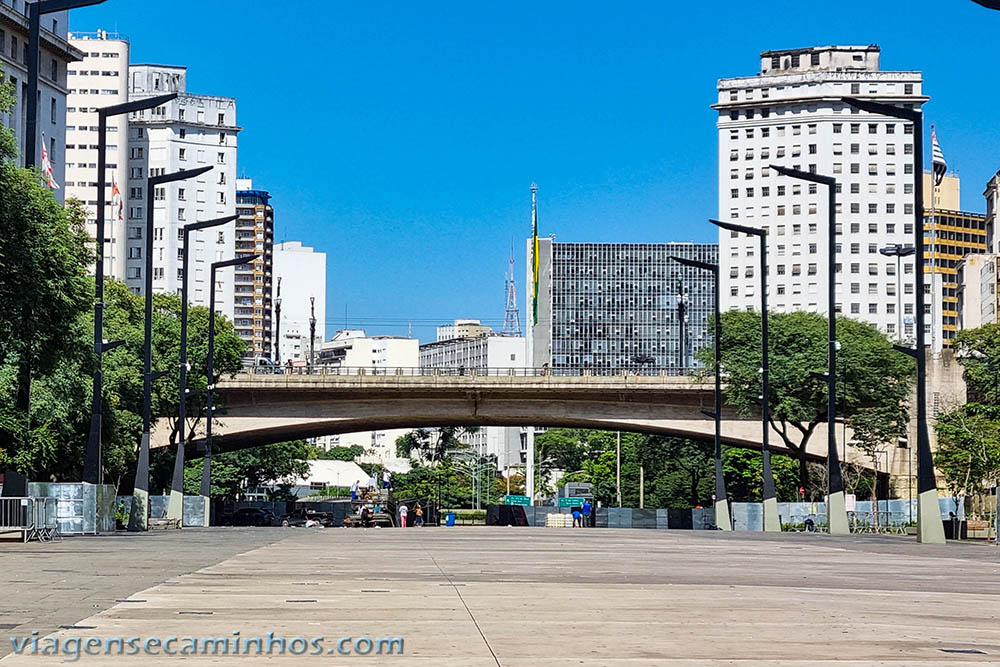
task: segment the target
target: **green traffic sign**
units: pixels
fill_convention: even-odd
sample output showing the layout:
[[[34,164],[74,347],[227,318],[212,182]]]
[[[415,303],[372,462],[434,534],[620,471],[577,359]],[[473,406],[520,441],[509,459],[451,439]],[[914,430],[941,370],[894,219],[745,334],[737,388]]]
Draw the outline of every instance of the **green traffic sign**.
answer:
[[[585,499],[581,497],[560,497],[558,500],[559,507],[580,507],[584,505]]]
[[[504,505],[513,505],[530,506],[530,501],[529,497],[521,495],[505,495]]]

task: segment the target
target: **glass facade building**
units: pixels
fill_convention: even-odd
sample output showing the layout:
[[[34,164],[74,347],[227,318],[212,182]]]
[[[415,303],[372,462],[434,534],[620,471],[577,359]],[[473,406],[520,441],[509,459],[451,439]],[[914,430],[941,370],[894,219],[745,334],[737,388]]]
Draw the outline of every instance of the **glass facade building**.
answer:
[[[590,369],[595,373],[628,370],[681,374],[696,366],[695,353],[713,341],[708,327],[713,310],[713,279],[711,273],[683,266],[669,258],[680,257],[716,264],[718,260],[717,244],[670,243],[654,244],[583,243],[556,243],[549,239],[539,239],[538,320],[531,326],[532,362],[537,368],[546,364],[553,369]],[[532,313],[531,293],[528,289],[528,312]],[[531,258],[529,241],[529,286]]]

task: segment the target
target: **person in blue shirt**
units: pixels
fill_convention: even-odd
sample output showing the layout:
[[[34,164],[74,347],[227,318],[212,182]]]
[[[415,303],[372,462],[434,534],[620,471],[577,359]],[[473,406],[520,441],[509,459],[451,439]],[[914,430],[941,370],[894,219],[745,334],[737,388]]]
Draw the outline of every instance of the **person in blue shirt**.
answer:
[[[589,500],[585,500],[585,501],[582,507],[582,519],[581,526],[585,527],[589,527],[591,524],[592,505]]]
[[[582,526],[580,507],[573,507],[572,511],[573,521],[573,527],[577,527]]]

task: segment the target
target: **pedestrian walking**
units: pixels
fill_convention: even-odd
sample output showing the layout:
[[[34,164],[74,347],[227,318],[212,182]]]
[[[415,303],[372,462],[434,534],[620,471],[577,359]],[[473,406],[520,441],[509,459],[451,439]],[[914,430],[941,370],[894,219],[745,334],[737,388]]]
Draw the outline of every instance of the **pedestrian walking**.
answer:
[[[350,486],[351,497],[352,501],[356,501],[358,496],[359,480],[357,480]]]
[[[378,484],[376,476],[373,471],[370,476],[368,486],[369,490],[372,494],[376,494],[378,489]]]
[[[589,527],[591,524],[592,505],[589,500],[585,500],[585,501],[582,507],[582,527]]]
[[[387,490],[391,489],[391,475],[388,469],[384,469],[382,476],[382,488]]]
[[[424,523],[423,514],[423,510],[418,504],[415,509],[415,514],[414,527],[422,527]]]
[[[407,527],[407,520],[408,510],[407,506],[404,504],[399,507],[400,524],[403,528]]]

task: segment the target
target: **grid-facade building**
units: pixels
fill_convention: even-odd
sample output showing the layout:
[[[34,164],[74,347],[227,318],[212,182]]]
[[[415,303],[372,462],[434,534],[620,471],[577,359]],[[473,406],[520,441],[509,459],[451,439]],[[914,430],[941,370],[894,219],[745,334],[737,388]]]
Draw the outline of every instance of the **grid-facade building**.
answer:
[[[925,309],[932,314],[936,325],[933,334],[932,348],[936,350],[951,346],[951,342],[959,330],[959,266],[966,256],[986,253],[986,218],[984,214],[938,209],[925,211],[925,272],[930,274],[928,281],[933,291],[933,301],[925,304]]]
[[[123,36],[100,30],[93,33],[72,33],[69,42],[85,54],[82,61],[69,67],[67,74],[69,93],[67,101],[65,160],[65,190],[67,198],[76,198],[84,204],[87,214],[87,232],[95,239],[98,198],[98,108],[125,103],[128,99],[129,42]],[[107,118],[105,213],[104,276],[125,280],[126,234],[124,199],[113,196],[116,185],[120,194],[126,189],[128,154],[128,119],[124,114]]]
[[[61,188],[52,192],[58,201],[64,201],[65,162],[63,148],[66,143],[66,111],[69,88],[67,73],[72,63],[81,60],[84,54],[68,41],[68,10],[43,14],[40,23],[40,51],[38,87],[38,115],[37,134],[35,138],[36,160],[41,163],[42,143],[48,152],[54,180]],[[4,74],[5,82],[11,85],[14,101],[13,107],[8,111],[0,112],[0,122],[12,130],[19,151],[14,163],[23,167],[27,115],[28,67],[28,25],[26,0],[0,0],[0,69]]]
[[[131,114],[128,120],[128,178],[125,209],[127,234],[126,283],[138,295],[144,287],[146,209],[153,206],[153,289],[157,292],[180,293],[183,276],[181,263],[183,240],[182,228],[185,224],[232,215],[235,207],[237,143],[236,102],[233,98],[199,95],[186,92],[186,67],[140,64],[129,67],[129,99],[133,100],[177,92],[177,98],[160,107]],[[233,258],[235,223],[231,222],[221,226],[191,234],[189,296],[191,304],[208,306],[211,288],[216,291],[216,311],[228,317],[233,313],[233,269],[218,271],[216,286],[209,285],[211,262]],[[147,178],[211,165],[212,170],[194,178],[158,186],[154,192],[146,192]]]
[[[896,119],[860,112],[841,101],[847,95],[918,109],[928,98],[922,95],[922,76],[918,71],[881,71],[878,45],[814,47],[761,53],[761,72],[755,76],[723,79],[718,82],[717,119],[719,154],[719,216],[727,220],[767,230],[769,308],[779,312],[796,311],[827,312],[827,193],[823,187],[781,176],[769,168],[770,163],[835,177],[838,181],[836,198],[837,228],[835,276],[836,310],[872,323],[891,335],[897,334],[898,307],[912,317],[914,305],[913,280],[905,281],[901,300],[897,294],[896,260],[879,254],[879,249],[890,243],[912,245],[915,183],[912,126]],[[719,243],[723,309],[758,309],[760,300],[759,240],[721,229]],[[913,256],[902,260],[903,273],[913,274]],[[912,318],[904,326],[904,336],[914,336]]]
[[[695,353],[712,342],[707,327],[714,308],[714,283],[711,273],[677,264],[669,258],[680,257],[711,263],[718,262],[718,247],[714,244],[674,243],[646,244],[592,243],[557,243],[550,239],[539,239],[538,319],[533,323],[531,289],[528,294],[530,364],[536,367],[591,369],[594,373],[624,370],[681,372],[697,365]],[[531,239],[528,243],[528,285],[532,282]]]
[[[236,256],[252,256],[252,261],[245,265],[236,266],[234,276],[234,306],[233,319],[236,332],[247,344],[246,356],[272,358],[273,260],[274,212],[270,202],[271,196],[267,191],[254,189],[250,179],[241,179],[237,181],[236,208],[235,250]]]

